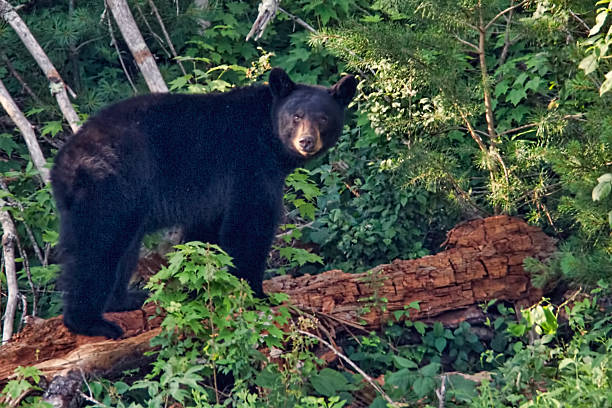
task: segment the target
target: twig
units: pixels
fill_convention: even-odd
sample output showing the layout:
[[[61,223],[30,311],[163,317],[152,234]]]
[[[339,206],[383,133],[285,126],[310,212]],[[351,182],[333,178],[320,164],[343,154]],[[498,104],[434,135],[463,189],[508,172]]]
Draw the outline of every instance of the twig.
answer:
[[[21,331],[25,323],[26,317],[28,316],[27,311],[27,297],[23,294],[20,293],[20,297],[22,302],[22,313],[17,332]]]
[[[439,405],[437,406],[440,408],[444,408],[445,404],[446,385],[447,375],[442,375],[441,378],[441,384],[440,388],[435,390],[436,395],[439,401]]]
[[[278,10],[285,14],[290,18],[296,23],[300,25],[312,33],[317,34],[319,32],[303,20],[300,18],[288,12],[282,8],[278,6]]]
[[[128,72],[121,55],[113,30],[110,15],[106,15],[108,23],[109,31],[111,37],[111,41],[118,55],[119,60],[123,70],[135,94],[139,93],[138,92]]]
[[[392,400],[372,378],[360,368],[351,360],[339,351],[333,346],[322,338],[318,336],[303,330],[296,330],[301,334],[315,339],[317,340],[331,350],[331,351],[348,364],[356,371],[378,392],[389,405],[397,408],[398,404]]]
[[[85,41],[75,47],[75,51],[78,51],[79,49],[92,42],[94,42],[104,38],[103,36],[98,36],[100,37],[93,38]]]
[[[187,76],[187,74],[182,64],[174,47],[170,37],[165,27],[165,25],[159,13],[157,8],[154,3],[153,0],[149,0],[149,4],[153,11],[157,19],[165,38],[174,58],[178,64],[183,74]]]
[[[505,131],[499,133],[499,137],[509,134],[518,132],[527,129],[534,127],[536,127],[540,125],[539,123],[532,123],[524,125],[515,128],[509,129]],[[566,120],[571,119],[579,120],[583,118],[585,116],[582,114],[574,114],[572,115],[565,115],[561,118]]]
[[[576,20],[585,28],[587,32],[590,32],[591,28],[587,25],[583,19],[582,19],[572,11],[570,10],[569,12],[572,17]]]
[[[0,56],[15,79],[20,83],[22,87],[32,98],[38,105],[43,105],[43,103],[27,84],[16,70],[7,55],[6,55],[4,51],[0,52]]]
[[[293,228],[290,230],[276,235],[275,238],[276,239],[283,238],[281,237],[287,236],[292,234],[295,229],[299,230],[312,226],[314,222],[312,221],[305,224],[297,226],[298,227]]]
[[[457,35],[454,35],[454,36],[457,40],[463,44],[468,46],[476,50],[477,51],[479,51],[479,47],[474,44],[466,40],[464,40]]]
[[[495,21],[506,13],[511,11],[517,8],[522,6],[527,3],[527,0],[522,1],[522,2],[515,5],[509,7],[501,11],[488,22],[484,27],[484,31],[486,32]]]
[[[86,400],[96,405],[103,407],[110,408],[110,407],[99,401],[98,401],[92,397],[89,396],[81,391],[79,391],[79,396],[80,396]]]
[[[3,230],[2,241],[2,247],[5,266],[5,270],[7,286],[7,298],[2,333],[2,343],[9,341],[13,334],[14,324],[14,319],[17,307],[17,302],[19,295],[19,291],[16,273],[15,256],[15,243],[17,234],[13,220],[9,212],[4,209],[0,209],[0,222]],[[6,204],[4,200],[0,198],[0,207],[4,207]]]
[[[510,28],[512,20],[514,9],[512,9],[509,13],[507,18],[504,39],[504,46],[501,53],[498,65],[502,66],[507,57],[511,43],[510,40]],[[512,0],[511,4],[514,4],[514,0]]]
[[[34,286],[31,273],[29,262],[27,254],[23,248],[20,241],[18,234],[15,238],[18,251],[22,259],[22,263],[24,268],[26,272],[27,279],[31,290],[32,290],[33,300],[33,316],[35,316],[35,311],[37,307],[37,291]],[[26,311],[24,309],[24,314]]]
[[[171,57],[171,56],[170,52],[166,49],[160,36],[156,33],[153,30],[142,10],[142,9],[138,3],[136,1],[135,5],[137,10],[138,11],[140,16],[149,30],[149,31],[153,37],[154,37],[164,53],[169,57]]]
[[[39,246],[28,224],[24,220],[23,224],[29,239],[33,247],[34,252],[43,266],[46,266],[43,255]],[[7,200],[12,206],[16,206],[18,208],[22,215],[24,215],[25,211],[23,206],[20,202],[9,195],[7,196]],[[0,178],[0,188],[9,194],[10,192],[7,185],[4,180],[5,179]]]

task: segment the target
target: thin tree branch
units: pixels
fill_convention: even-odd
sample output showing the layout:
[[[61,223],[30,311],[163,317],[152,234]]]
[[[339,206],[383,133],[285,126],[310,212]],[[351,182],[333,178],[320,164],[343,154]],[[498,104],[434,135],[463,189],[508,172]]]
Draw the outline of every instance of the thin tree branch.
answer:
[[[150,24],[138,2],[134,4],[141,18],[147,27],[152,36],[155,38],[158,44],[169,59],[171,56],[170,52],[165,48],[163,39],[156,33],[155,33]]]
[[[495,21],[502,16],[507,13],[517,8],[522,6],[527,3],[527,0],[525,0],[515,5],[509,7],[501,11],[488,22],[484,27],[484,31],[486,32]]]
[[[577,15],[572,11],[570,10],[569,12],[571,16],[581,24],[586,30],[586,32],[590,32],[591,29],[586,22]]]
[[[171,51],[174,58],[178,64],[183,74],[187,76],[187,74],[181,62],[178,58],[178,55],[174,47],[171,39],[165,27],[165,25],[158,10],[153,1],[154,0],[149,0],[149,4],[152,9],[161,28],[162,32]]]
[[[468,41],[464,40],[457,35],[455,35],[455,38],[460,42],[463,44],[468,46],[476,50],[476,51],[480,51],[479,50],[478,46]]]
[[[50,183],[50,172],[46,165],[46,161],[33,130],[32,126],[14,101],[1,80],[0,81],[0,103],[16,125],[20,130],[26,143],[32,161],[44,183]]]
[[[14,321],[17,308],[17,303],[19,296],[15,262],[15,243],[17,234],[15,226],[11,216],[7,210],[2,208],[6,206],[6,202],[0,198],[0,223],[3,229],[2,242],[2,246],[4,261],[8,296],[4,316],[2,335],[2,344],[6,343],[12,337],[14,329]]]
[[[300,25],[309,31],[314,34],[318,34],[318,31],[311,26],[303,20],[300,18],[288,12],[282,8],[278,6],[278,10],[285,14],[290,18],[296,23]]]
[[[389,405],[396,408],[398,404],[392,400],[374,380],[351,360],[339,351],[332,345],[328,342],[318,336],[303,330],[298,329],[297,331],[301,334],[306,336],[317,340],[324,345],[329,349],[336,355],[348,364],[364,378],[381,396]]]
[[[111,41],[117,53],[120,63],[128,81],[135,94],[139,94],[136,87],[126,67],[122,57],[121,52],[118,46],[117,42],[112,26],[110,15],[107,15],[108,26],[109,28],[109,33],[111,37]]]
[[[92,42],[98,41],[99,40],[103,38],[105,38],[101,36],[99,37],[93,38],[85,41],[80,44],[79,45],[75,47],[75,51],[77,51],[84,46]]]
[[[524,125],[515,128],[509,129],[499,133],[499,137],[509,134],[515,133],[524,130],[539,126],[541,124],[539,123],[532,123]],[[570,119],[579,120],[581,119],[585,116],[582,114],[574,114],[572,115],[564,115],[561,119],[570,120]]]
[[[153,56],[145,42],[129,8],[128,4],[126,0],[106,0],[106,3],[111,11],[122,35],[129,49],[145,80],[150,91],[164,93],[168,92],[168,88],[161,74]]]
[[[43,105],[43,103],[27,84],[16,70],[7,55],[2,51],[0,51],[0,56],[13,76],[21,85],[24,90],[31,96],[35,103],[39,105]]]
[[[442,375],[441,378],[441,383],[440,388],[435,390],[436,395],[439,401],[439,403],[438,408],[444,408],[445,404],[446,392],[446,385],[447,375]]]
[[[506,23],[504,38],[504,46],[502,50],[498,64],[501,66],[505,61],[507,57],[511,43],[510,40],[510,28],[514,11],[514,9],[509,11]],[[514,0],[512,0],[510,4],[514,4]]]

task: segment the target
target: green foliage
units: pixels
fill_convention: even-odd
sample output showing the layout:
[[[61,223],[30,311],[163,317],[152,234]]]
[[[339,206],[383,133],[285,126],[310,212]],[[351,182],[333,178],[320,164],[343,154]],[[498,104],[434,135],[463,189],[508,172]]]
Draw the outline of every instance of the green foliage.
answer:
[[[242,407],[272,406],[277,407],[341,407],[344,403],[330,394],[329,399],[309,398],[310,385],[306,380],[314,374],[324,380],[330,378],[329,370],[316,374],[315,356],[309,351],[312,340],[299,334],[298,330],[312,329],[312,322],[308,319],[289,320],[289,310],[278,305],[274,310],[266,302],[253,298],[249,285],[226,271],[231,265],[231,258],[215,245],[194,242],[177,246],[176,251],[170,254],[168,265],[150,279],[148,287],[152,292],[151,300],[163,310],[162,333],[152,340],[156,359],[146,377],[129,385],[122,381],[111,383],[102,380],[92,390],[92,397],[110,406],[145,406],[162,407],[175,402],[186,406],[207,407],[235,406]],[[279,364],[265,357],[260,350],[265,348],[283,363]],[[285,295],[277,294],[270,297],[275,304],[287,299]],[[251,392],[255,384],[265,391],[255,394]],[[342,390],[347,391],[357,389],[347,383]],[[294,330],[287,332],[280,328],[294,325]],[[330,385],[338,390],[338,380]]]
[[[19,367],[14,371],[15,378],[8,381],[0,393],[0,406],[18,406],[28,408],[49,408],[53,405],[47,402],[43,402],[41,396],[27,395],[42,390],[37,384],[40,382],[42,374],[39,370],[33,367]]]
[[[567,305],[555,308],[550,305],[540,305],[523,312],[523,316],[529,317],[525,322],[527,329],[533,328],[545,334],[534,341],[516,349],[516,354],[508,360],[496,371],[492,382],[486,381],[479,387],[479,396],[468,406],[473,407],[508,407],[512,406],[529,407],[555,407],[570,406],[575,407],[608,406],[612,392],[612,374],[606,367],[612,356],[612,344],[610,340],[610,315],[600,312],[596,297],[587,297],[571,306]],[[567,325],[570,330],[569,341],[552,342],[559,334],[559,320],[558,315],[562,311],[570,318]]]
[[[605,23],[611,11],[611,4],[609,0],[601,0],[596,3],[598,7],[596,12],[595,23],[591,28],[589,32],[589,38],[583,41],[582,45],[585,46],[588,55],[581,60],[579,66],[587,75],[594,73],[599,69],[605,71],[609,71],[604,74],[605,79],[599,87],[599,94],[603,95],[612,89],[612,72],[608,63],[606,63],[606,58],[609,58],[609,48],[612,42],[612,25]],[[606,26],[608,31],[603,32]]]

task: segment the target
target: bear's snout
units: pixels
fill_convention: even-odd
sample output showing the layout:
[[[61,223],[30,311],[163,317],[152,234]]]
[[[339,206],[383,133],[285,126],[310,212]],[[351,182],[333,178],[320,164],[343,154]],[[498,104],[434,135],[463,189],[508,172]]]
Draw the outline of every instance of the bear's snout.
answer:
[[[293,146],[298,153],[303,156],[308,157],[312,156],[319,152],[323,147],[323,145],[319,131],[315,124],[309,120],[303,119],[300,120],[292,141]]]
[[[315,150],[316,142],[316,140],[314,136],[310,135],[306,135],[301,137],[298,142],[302,150],[306,152],[311,153]]]

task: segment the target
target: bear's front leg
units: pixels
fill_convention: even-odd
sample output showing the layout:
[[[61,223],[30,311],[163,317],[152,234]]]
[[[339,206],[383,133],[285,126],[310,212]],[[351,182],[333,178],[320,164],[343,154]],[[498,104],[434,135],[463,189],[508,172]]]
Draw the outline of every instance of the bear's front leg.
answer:
[[[220,246],[232,257],[235,268],[232,272],[235,276],[245,279],[249,284],[257,297],[265,297],[262,286],[263,277],[270,248],[275,234],[280,211],[280,198],[262,194],[262,189],[257,192],[240,194],[240,199],[234,200],[224,215],[220,230]]]

